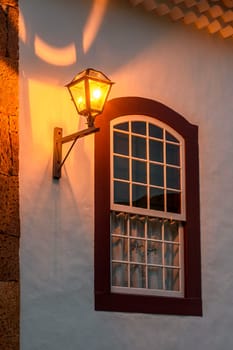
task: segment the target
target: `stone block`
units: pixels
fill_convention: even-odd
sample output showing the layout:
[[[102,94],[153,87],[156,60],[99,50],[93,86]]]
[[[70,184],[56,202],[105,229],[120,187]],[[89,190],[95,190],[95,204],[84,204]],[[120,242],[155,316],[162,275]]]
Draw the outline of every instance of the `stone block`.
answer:
[[[8,337],[4,336],[0,337],[0,349],[5,350],[18,350],[19,348],[19,334],[16,335],[11,337]]]
[[[0,7],[0,57],[3,56],[3,58],[6,54],[7,42],[7,19],[4,11],[1,5]]]
[[[18,9],[11,7],[9,7],[8,10],[8,39],[7,48],[8,56],[13,59],[18,59],[18,34]]]
[[[11,236],[10,236],[6,234],[0,234],[0,281],[18,281],[19,279],[19,237]]]
[[[0,173],[2,173],[8,175],[8,174],[13,172],[12,167],[12,150],[11,152],[12,146],[11,148],[10,134],[9,119],[7,116],[3,115],[0,112]]]
[[[19,149],[18,138],[18,134],[16,133],[10,133],[11,150],[12,154],[12,166],[11,171],[12,169],[12,175],[18,175],[19,165],[19,160],[18,155]]]
[[[18,0],[0,0],[0,5],[10,6],[14,7],[18,7]]]
[[[18,116],[9,116],[10,128],[10,132],[13,133],[18,133]]]
[[[19,216],[19,190],[18,177],[14,176],[8,176],[0,174],[0,219],[1,217],[0,224],[0,233],[3,233],[15,236],[19,236],[20,229]]]
[[[18,166],[19,168],[18,160],[19,142],[18,138],[17,125],[16,118],[12,117],[8,117],[0,113],[0,173],[7,175],[18,175]]]
[[[18,175],[19,163],[18,154],[19,150],[18,127],[18,118],[15,116],[6,116],[0,113],[0,173],[7,175]]]
[[[1,80],[0,89],[0,114],[1,112],[5,115],[18,115],[18,92],[19,94],[18,85],[18,64],[17,60],[15,60],[8,58],[0,58],[0,82]]]
[[[0,282],[0,349],[4,350],[9,349],[11,350],[18,349],[19,343],[19,282]]]

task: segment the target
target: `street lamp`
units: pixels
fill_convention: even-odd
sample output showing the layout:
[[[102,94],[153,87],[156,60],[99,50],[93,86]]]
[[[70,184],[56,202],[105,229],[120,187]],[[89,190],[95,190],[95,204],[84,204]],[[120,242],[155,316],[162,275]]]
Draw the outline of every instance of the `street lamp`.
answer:
[[[86,117],[88,127],[85,129],[64,137],[62,135],[62,128],[54,127],[54,138],[53,161],[53,178],[58,180],[61,176],[61,169],[70,152],[78,138],[80,138],[100,130],[94,126],[94,122],[97,115],[101,114],[113,83],[102,72],[89,68],[77,74],[70,83],[66,85],[79,115]],[[62,144],[70,141],[74,141],[63,160],[62,159]]]

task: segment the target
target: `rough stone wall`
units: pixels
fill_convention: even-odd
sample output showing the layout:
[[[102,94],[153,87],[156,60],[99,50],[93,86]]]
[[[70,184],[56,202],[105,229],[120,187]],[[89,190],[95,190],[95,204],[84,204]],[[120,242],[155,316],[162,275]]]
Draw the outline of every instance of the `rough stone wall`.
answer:
[[[18,0],[0,0],[0,350],[14,350],[19,349],[19,238],[20,234],[19,219],[19,199],[18,176],[18,153],[19,149],[18,140]]]

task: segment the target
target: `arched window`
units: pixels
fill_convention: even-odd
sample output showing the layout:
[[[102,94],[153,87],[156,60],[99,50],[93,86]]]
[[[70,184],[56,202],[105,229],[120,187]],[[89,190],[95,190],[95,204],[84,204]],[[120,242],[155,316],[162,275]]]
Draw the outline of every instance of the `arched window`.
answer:
[[[111,224],[110,228],[111,238],[111,290],[116,292],[127,293],[183,296],[183,230],[182,223],[185,219],[185,208],[184,155],[184,140],[179,134],[163,123],[153,118],[142,115],[134,115],[116,118],[110,122],[110,153],[111,161],[110,165],[111,179]]]
[[[104,113],[99,121],[100,131],[95,137],[95,305],[97,310],[109,310],[135,312],[201,315],[200,233],[199,214],[198,151],[197,127],[192,125],[175,112],[161,104],[147,99],[131,97],[112,100],[107,105]]]

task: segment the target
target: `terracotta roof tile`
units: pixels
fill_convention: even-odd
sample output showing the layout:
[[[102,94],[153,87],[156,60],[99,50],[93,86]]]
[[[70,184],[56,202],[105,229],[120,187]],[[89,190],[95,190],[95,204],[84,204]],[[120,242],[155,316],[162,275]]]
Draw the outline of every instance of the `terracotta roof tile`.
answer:
[[[194,24],[197,29],[206,29],[211,34],[219,33],[224,38],[233,38],[233,0],[130,0],[133,6],[141,5],[148,11],[153,11],[154,14],[160,16],[169,16],[174,21],[181,21],[187,25]]]

